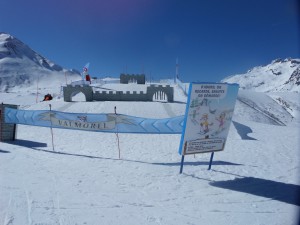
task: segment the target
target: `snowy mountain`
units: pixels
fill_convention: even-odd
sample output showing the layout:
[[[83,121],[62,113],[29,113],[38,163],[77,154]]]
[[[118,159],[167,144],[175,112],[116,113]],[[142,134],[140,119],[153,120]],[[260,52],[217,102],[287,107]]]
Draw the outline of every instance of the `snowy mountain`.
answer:
[[[71,79],[79,79],[80,74],[78,71],[65,69],[42,56],[33,50],[28,46],[16,38],[9,34],[5,33],[0,33],[0,91],[12,91],[17,88],[21,86],[31,88],[34,84],[36,87],[38,81],[41,85],[50,86],[60,86],[61,84],[66,82],[66,75]]]
[[[234,83],[238,83],[242,89],[247,90],[252,90],[260,92],[280,92],[293,91],[300,92],[300,59],[293,59],[290,58],[286,59],[277,59],[273,61],[269,64],[265,66],[261,66],[255,67],[244,74],[233,75],[222,80],[222,82]]]

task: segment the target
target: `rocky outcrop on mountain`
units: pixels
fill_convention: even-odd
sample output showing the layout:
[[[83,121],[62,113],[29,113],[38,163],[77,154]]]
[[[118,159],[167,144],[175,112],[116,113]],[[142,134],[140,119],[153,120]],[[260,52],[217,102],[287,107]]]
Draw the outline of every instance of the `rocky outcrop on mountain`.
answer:
[[[35,84],[39,81],[43,82],[50,81],[48,84],[58,85],[64,81],[66,75],[75,79],[80,79],[80,73],[74,70],[68,70],[44,57],[35,51],[18,39],[9,34],[1,32],[0,35],[0,91],[6,91],[10,90],[19,86],[25,86],[30,87]]]
[[[261,92],[280,92],[291,91],[300,92],[300,59],[294,59],[289,58],[285,59],[279,59],[273,60],[270,64],[263,66],[258,66],[253,68],[249,70],[244,74],[240,74],[228,77],[222,80],[222,82],[234,83],[238,83],[241,89],[246,90],[253,90]]]

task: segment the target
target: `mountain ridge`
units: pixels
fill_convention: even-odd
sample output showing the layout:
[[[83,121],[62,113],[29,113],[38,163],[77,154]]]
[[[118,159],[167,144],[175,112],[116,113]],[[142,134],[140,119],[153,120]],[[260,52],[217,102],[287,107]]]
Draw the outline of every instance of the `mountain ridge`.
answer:
[[[254,67],[243,74],[238,74],[226,77],[221,82],[234,83],[238,83],[241,89],[246,90],[251,90],[261,92],[300,92],[300,59],[285,58],[287,59],[275,59],[269,64],[262,66],[258,66]]]
[[[10,91],[20,86],[31,88],[39,82],[44,82],[44,85],[55,85],[59,87],[67,81],[66,75],[72,80],[77,80],[81,79],[79,71],[65,69],[61,66],[53,62],[35,51],[18,39],[8,33],[0,32],[0,91]],[[282,59],[279,58],[274,60],[269,64],[262,66],[256,66],[246,72],[247,73],[232,75],[225,78],[220,82],[235,83],[239,83],[241,90],[251,90],[261,92],[300,92],[300,59],[294,59],[290,58]]]
[[[78,71],[65,69],[61,66],[55,63],[33,50],[27,45],[18,39],[11,35],[0,31],[0,91],[6,91],[11,90],[19,86],[26,86],[29,88],[37,82],[51,80],[50,84],[58,84],[64,82],[65,78],[65,75],[67,75],[75,79],[75,78],[80,79],[80,74]]]

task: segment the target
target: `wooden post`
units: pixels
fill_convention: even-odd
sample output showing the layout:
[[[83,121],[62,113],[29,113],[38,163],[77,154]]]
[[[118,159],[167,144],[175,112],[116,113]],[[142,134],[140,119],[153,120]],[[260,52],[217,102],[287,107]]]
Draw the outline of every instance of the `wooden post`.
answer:
[[[54,151],[55,151],[54,147],[54,143],[53,130],[52,125],[51,110],[51,104],[49,104],[50,109],[49,116],[51,125],[50,130],[51,128],[52,143],[53,152]]]
[[[119,152],[119,160],[120,158],[120,154],[121,156],[120,149],[119,139],[118,132],[117,123],[114,124],[116,124],[117,132],[115,133],[116,135],[118,147],[118,152],[119,150],[118,154]],[[115,115],[117,115],[117,110],[115,105],[114,110]]]

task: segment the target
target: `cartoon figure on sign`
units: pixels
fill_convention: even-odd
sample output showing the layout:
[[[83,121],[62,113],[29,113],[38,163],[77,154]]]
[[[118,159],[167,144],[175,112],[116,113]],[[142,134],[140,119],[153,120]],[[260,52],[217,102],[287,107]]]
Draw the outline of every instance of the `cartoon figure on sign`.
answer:
[[[200,109],[200,107],[196,107],[198,108],[195,108],[191,111],[193,112],[189,114],[190,116],[191,121],[194,125],[198,125],[199,123],[196,118],[198,117],[199,113],[198,112]]]
[[[190,108],[198,107],[199,103],[198,104],[198,99],[193,99],[191,102]]]
[[[204,113],[206,114],[203,114],[200,120],[202,121],[200,124],[202,132],[201,130],[200,133],[205,134],[209,132],[209,126],[212,126],[213,124],[214,123],[209,123],[208,118],[208,114]]]
[[[219,115],[220,116],[215,119],[219,122],[218,132],[222,131],[224,129],[225,119],[226,115],[225,112],[223,112]]]

